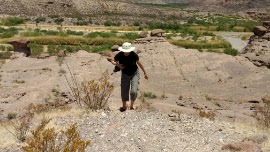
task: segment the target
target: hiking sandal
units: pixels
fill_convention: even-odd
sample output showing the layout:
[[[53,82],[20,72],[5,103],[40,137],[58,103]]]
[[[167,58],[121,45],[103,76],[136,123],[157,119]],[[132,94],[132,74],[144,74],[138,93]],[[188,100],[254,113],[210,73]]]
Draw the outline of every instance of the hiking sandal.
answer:
[[[120,107],[119,111],[120,109],[120,112],[122,112],[126,111],[127,108]]]

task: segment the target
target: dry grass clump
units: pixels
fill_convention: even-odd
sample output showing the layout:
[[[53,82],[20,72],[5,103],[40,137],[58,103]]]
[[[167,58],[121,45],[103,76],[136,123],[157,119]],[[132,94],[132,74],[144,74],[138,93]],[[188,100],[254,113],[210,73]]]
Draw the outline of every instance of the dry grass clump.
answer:
[[[204,112],[206,111],[200,110],[199,111],[199,116],[202,117],[207,118],[211,120],[215,120],[214,119],[216,115],[214,111]]]
[[[67,103],[65,101],[58,99],[56,99],[52,102],[46,102],[46,104],[38,104],[34,105],[33,103],[30,104],[24,108],[26,111],[26,113],[39,113],[51,111],[53,109],[60,109],[64,110],[68,109]]]
[[[32,133],[32,137],[26,142],[27,145],[22,147],[22,150],[26,152],[84,152],[86,147],[90,144],[90,140],[86,141],[82,140],[78,131],[77,130],[77,125],[75,124],[71,125],[66,131],[61,130],[59,133],[54,130],[56,129],[52,128],[46,129],[46,125],[52,120],[43,118],[41,122],[36,128],[36,129],[31,132]]]
[[[270,127],[270,95],[267,95],[262,98],[264,105],[265,106],[255,105],[256,112],[255,110],[255,117],[257,120],[262,122],[266,127]]]
[[[108,104],[108,100],[113,91],[114,87],[113,83],[109,82],[109,72],[107,71],[103,73],[101,78],[97,80],[84,81],[79,84],[74,75],[70,70],[69,66],[66,64],[68,67],[71,77],[71,81],[69,81],[65,74],[66,79],[73,95],[75,101],[80,107],[84,107],[88,110],[96,110],[103,109],[107,108]]]
[[[12,134],[15,138],[21,142],[24,142],[26,140],[26,136],[29,131],[32,119],[33,119],[34,115],[32,114],[28,114],[26,115],[22,118],[14,120],[11,125],[12,129],[9,129],[5,126],[4,126],[6,130]]]

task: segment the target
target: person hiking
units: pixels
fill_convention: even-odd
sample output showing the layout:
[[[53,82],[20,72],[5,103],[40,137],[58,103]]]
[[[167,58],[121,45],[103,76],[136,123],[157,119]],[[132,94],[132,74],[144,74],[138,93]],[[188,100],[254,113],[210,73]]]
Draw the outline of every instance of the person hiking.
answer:
[[[111,63],[116,66],[122,71],[121,78],[121,94],[122,102],[123,106],[118,109],[122,112],[126,111],[127,107],[127,106],[126,102],[129,101],[129,93],[131,98],[131,101],[130,106],[130,110],[134,110],[134,103],[137,97],[137,92],[139,83],[140,75],[139,70],[137,64],[141,68],[144,73],[144,78],[148,80],[148,76],[142,64],[139,59],[139,56],[134,52],[135,48],[130,44],[132,43],[125,42],[118,50],[120,51],[114,58],[110,60]]]

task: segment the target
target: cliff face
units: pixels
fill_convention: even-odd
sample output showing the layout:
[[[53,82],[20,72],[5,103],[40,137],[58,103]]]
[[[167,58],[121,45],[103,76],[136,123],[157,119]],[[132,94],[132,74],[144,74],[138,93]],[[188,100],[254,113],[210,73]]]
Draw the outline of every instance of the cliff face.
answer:
[[[243,50],[241,56],[243,56],[245,57],[254,63],[255,65],[260,66],[265,66],[269,68],[270,70],[270,21],[265,21],[267,22],[264,22],[263,26],[259,26],[254,28],[253,33],[254,31],[254,35],[252,36],[251,37],[248,44]]]

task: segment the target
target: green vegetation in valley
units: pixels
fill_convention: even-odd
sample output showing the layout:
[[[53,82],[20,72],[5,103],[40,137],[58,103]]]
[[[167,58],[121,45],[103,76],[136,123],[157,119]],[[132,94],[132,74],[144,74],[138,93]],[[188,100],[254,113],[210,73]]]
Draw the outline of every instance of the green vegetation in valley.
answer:
[[[17,35],[20,29],[14,27],[6,28],[8,29],[1,27],[0,28],[0,38],[10,38],[16,35],[16,33]]]
[[[232,16],[221,16],[223,15],[211,16],[212,15],[204,16],[194,15],[193,17],[188,20],[188,24],[193,25],[198,25],[207,27],[212,26],[216,26],[216,31],[225,31],[244,32],[251,32],[255,26],[261,25],[262,23],[258,20],[250,20],[238,17]]]
[[[184,8],[188,6],[188,4],[184,3],[174,3],[160,4],[146,3],[137,3],[135,4],[144,6],[155,7],[161,7],[176,8]]]
[[[25,23],[25,19],[16,17],[7,17],[9,18],[5,18],[1,20],[1,25],[8,26],[15,26],[20,24],[24,24]]]

